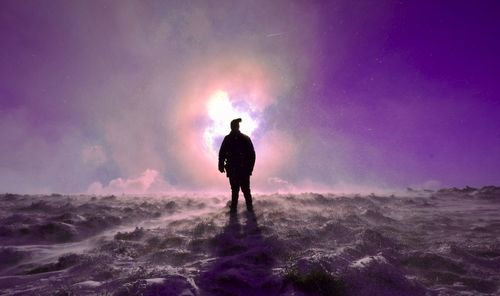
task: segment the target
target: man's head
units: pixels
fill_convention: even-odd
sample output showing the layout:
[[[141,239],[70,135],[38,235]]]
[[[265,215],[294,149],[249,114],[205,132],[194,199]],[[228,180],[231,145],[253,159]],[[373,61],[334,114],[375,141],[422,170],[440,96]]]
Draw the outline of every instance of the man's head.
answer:
[[[241,118],[237,118],[237,119],[232,120],[230,125],[231,127],[231,131],[239,131],[240,125],[239,125],[242,120]]]

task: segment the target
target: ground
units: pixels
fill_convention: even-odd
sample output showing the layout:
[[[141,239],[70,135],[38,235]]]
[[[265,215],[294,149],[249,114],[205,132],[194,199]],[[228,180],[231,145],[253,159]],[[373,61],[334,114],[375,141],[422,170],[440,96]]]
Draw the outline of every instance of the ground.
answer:
[[[500,188],[486,187],[478,189],[468,187],[463,189],[446,189],[437,191],[409,189],[396,195],[318,194],[312,193],[260,195],[255,196],[255,213],[247,213],[241,200],[238,214],[230,215],[227,206],[228,196],[211,196],[199,195],[142,197],[137,196],[35,195],[0,194],[0,294],[5,295],[358,295],[492,295],[500,293]]]

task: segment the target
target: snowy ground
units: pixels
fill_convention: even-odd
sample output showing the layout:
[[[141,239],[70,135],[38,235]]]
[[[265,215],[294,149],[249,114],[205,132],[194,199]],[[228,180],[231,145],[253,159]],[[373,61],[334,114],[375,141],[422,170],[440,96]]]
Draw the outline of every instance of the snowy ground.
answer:
[[[240,213],[229,216],[226,206],[228,196],[209,197],[179,196],[154,197],[36,196],[5,194],[0,196],[0,295],[360,295],[500,295],[500,188],[486,187],[481,189],[466,188],[435,191],[408,191],[402,196],[309,194],[255,196],[255,215],[247,214],[240,200]]]

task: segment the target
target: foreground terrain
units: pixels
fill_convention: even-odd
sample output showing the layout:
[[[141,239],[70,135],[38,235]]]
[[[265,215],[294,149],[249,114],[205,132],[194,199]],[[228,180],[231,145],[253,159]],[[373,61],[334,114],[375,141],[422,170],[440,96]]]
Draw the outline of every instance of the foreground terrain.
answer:
[[[395,196],[319,194],[260,195],[255,197],[255,214],[246,213],[241,200],[238,215],[229,215],[226,205],[228,197],[178,196],[148,197],[116,196],[65,196],[56,194],[45,196],[0,194],[0,294],[7,295],[338,295],[499,295],[500,277],[500,188],[488,187],[477,189],[467,187],[463,189],[450,189],[435,191],[409,191]]]

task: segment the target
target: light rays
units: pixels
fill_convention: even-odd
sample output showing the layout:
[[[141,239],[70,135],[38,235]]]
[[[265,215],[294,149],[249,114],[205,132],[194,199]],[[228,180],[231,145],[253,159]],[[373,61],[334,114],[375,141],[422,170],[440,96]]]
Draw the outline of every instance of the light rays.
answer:
[[[245,110],[248,108],[236,107],[226,91],[221,90],[217,90],[209,99],[206,105],[207,110],[207,114],[210,120],[210,125],[205,130],[203,134],[204,145],[211,155],[216,156],[216,147],[214,147],[216,139],[221,138],[229,132],[229,125],[230,121],[236,118],[243,118],[240,127],[241,132],[250,136],[258,128],[258,119],[252,117],[250,110]]]

